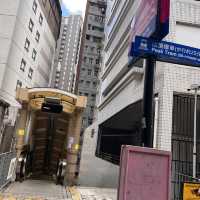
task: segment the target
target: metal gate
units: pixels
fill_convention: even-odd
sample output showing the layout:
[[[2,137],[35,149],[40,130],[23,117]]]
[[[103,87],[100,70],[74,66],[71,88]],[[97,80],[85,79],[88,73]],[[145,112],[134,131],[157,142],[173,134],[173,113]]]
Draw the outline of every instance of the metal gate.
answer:
[[[172,200],[182,200],[183,188],[183,183],[190,181],[196,182],[199,179],[192,179],[192,166],[193,144],[193,131],[194,125],[193,127],[194,119],[194,97],[190,95],[179,94],[175,94],[173,104],[173,116],[172,139]],[[200,123],[198,123],[200,119],[200,98],[198,98],[197,111],[197,177],[200,178]]]

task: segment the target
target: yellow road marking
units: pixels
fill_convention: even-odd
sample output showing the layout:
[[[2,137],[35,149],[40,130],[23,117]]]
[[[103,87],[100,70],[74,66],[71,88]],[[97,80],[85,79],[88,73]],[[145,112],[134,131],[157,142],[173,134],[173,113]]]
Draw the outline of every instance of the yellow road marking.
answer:
[[[72,200],[81,200],[81,196],[79,191],[78,191],[76,187],[69,187],[68,189],[72,197]]]

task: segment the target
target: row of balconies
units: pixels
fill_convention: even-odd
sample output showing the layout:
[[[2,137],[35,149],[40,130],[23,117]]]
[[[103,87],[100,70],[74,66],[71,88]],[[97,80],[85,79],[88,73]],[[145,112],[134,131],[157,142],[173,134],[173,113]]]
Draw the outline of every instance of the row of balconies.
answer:
[[[101,37],[103,40],[104,36],[104,32],[99,31],[95,30],[87,30],[87,32],[89,35],[98,36],[96,37]]]
[[[104,26],[105,22],[105,17],[104,16],[90,15],[89,14],[87,21],[88,19],[88,23],[90,24],[94,24],[102,26]]]
[[[105,16],[106,12],[106,8],[103,8],[94,6],[90,6],[89,11],[89,13],[94,14],[94,15]]]

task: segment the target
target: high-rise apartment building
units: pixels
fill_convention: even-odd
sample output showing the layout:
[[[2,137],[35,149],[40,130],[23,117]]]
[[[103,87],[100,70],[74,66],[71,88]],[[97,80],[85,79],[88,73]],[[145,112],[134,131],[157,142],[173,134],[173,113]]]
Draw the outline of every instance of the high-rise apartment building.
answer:
[[[97,90],[99,82],[99,76],[100,68],[102,61],[102,53],[104,41],[104,27],[105,23],[106,5],[106,0],[88,0],[87,2],[85,18],[82,37],[82,42],[81,46],[79,62],[77,76],[77,91],[79,95],[87,96],[88,98],[87,108],[86,109],[83,116],[83,129],[91,125],[94,119],[94,115],[96,100]]]
[[[52,60],[55,52],[56,42],[59,36],[62,12],[59,0],[7,0],[5,1],[1,1],[0,10],[0,44],[1,42],[0,51],[0,148],[0,152],[6,152],[10,151],[11,138],[14,131],[14,126],[16,117],[17,109],[20,105],[15,101],[16,91],[17,87],[47,87],[49,83]],[[4,134],[7,130],[9,133]]]
[[[54,60],[52,77],[51,82],[51,87],[58,88],[62,90],[64,90],[68,92],[74,93],[75,87],[76,74],[77,70],[77,66],[79,55],[80,43],[81,35],[82,21],[82,17],[79,15],[71,15],[67,17],[63,17],[62,20],[61,26],[60,35],[59,39],[57,43],[57,47],[56,54]]]

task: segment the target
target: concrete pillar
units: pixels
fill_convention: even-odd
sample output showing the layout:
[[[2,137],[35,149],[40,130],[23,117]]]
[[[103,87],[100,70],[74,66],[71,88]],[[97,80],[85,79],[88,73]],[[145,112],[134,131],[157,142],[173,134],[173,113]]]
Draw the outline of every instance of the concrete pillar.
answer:
[[[18,120],[17,123],[17,127],[16,134],[17,142],[16,146],[17,152],[17,157],[19,157],[23,149],[24,145],[24,141],[26,133],[26,128],[28,116],[28,112],[29,112],[27,107],[25,106],[23,106],[23,107],[19,112],[20,115]]]
[[[68,185],[74,185],[76,184],[76,180],[75,173],[77,170],[77,163],[78,155],[80,148],[79,146],[81,129],[82,119],[82,110],[75,110],[75,111],[71,116],[69,120],[68,130],[67,139],[67,163],[65,180],[65,184]]]

